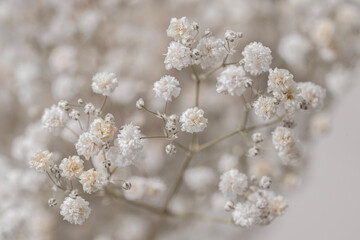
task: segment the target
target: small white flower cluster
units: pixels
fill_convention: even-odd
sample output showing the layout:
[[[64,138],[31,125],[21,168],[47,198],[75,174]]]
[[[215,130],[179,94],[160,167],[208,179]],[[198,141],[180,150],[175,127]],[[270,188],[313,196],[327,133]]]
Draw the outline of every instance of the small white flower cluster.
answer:
[[[220,176],[219,189],[228,200],[224,206],[224,210],[228,212],[232,212],[232,218],[234,223],[242,227],[248,228],[255,225],[266,225],[273,221],[277,216],[281,216],[287,208],[288,204],[286,200],[281,196],[276,196],[274,192],[265,189],[270,188],[271,182],[271,178],[264,176],[259,180],[253,176],[250,181],[247,176],[236,169],[231,169]]]
[[[300,154],[298,144],[295,136],[293,132],[290,128],[278,126],[272,133],[272,141],[276,150],[278,151],[278,154],[281,159],[283,164],[286,165],[290,165],[295,164],[298,160],[300,156]]]
[[[203,110],[198,108],[199,107],[188,108],[185,112],[183,112],[180,118],[181,128],[181,130],[189,133],[202,132],[207,126],[208,121],[204,116],[204,112]]]
[[[226,67],[224,71],[223,70],[218,78],[217,76],[217,81],[216,90],[218,93],[227,94],[233,96],[235,95],[240,96],[245,92],[246,88],[252,85],[252,80],[248,77],[247,77],[245,72],[242,66],[237,66],[231,65],[227,67]]]
[[[176,98],[179,96],[181,89],[179,86],[179,84],[178,80],[174,77],[168,75],[163,77],[158,81],[154,83],[154,87],[153,89],[155,93],[155,97],[158,97],[163,99],[166,101],[172,101],[172,98]]]
[[[106,72],[100,72],[93,76],[92,81],[92,91],[93,89],[94,93],[101,94],[105,96],[109,96],[111,92],[113,92],[118,85],[118,81],[115,74],[114,73]]]

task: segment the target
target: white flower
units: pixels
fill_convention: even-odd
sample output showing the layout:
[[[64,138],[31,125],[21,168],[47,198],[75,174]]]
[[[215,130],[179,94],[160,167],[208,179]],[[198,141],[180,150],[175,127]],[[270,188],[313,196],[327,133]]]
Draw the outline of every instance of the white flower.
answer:
[[[236,204],[235,209],[232,214],[233,220],[235,224],[248,228],[257,223],[257,220],[260,214],[260,212],[258,208],[253,203],[249,202],[241,203],[240,202]]]
[[[277,101],[274,97],[269,97],[261,95],[253,104],[254,110],[255,110],[255,114],[264,119],[268,120],[270,119],[276,114],[278,106]]]
[[[279,55],[288,63],[292,65],[303,64],[303,63],[308,52],[310,51],[311,47],[309,40],[303,36],[298,33],[291,33],[291,34],[284,36],[281,40],[279,44],[278,51]]]
[[[204,116],[204,112],[203,110],[198,108],[199,107],[188,108],[185,112],[183,112],[180,118],[181,128],[181,130],[190,133],[198,132],[202,132],[207,126],[208,121]]]
[[[89,207],[89,203],[79,196],[78,196],[74,199],[70,197],[66,197],[60,207],[60,214],[65,218],[63,219],[73,224],[77,224],[82,225],[89,216],[91,211]]]
[[[110,121],[103,120],[102,118],[97,118],[91,123],[90,127],[89,132],[95,136],[99,138],[103,141],[107,141],[112,140],[117,130],[116,126]]]
[[[141,98],[139,98],[136,102],[136,108],[140,110],[144,107],[145,104],[143,99]]]
[[[218,170],[222,173],[227,171],[231,169],[236,167],[238,163],[238,158],[236,156],[229,154],[223,154],[220,158],[219,162],[218,163]]]
[[[58,135],[60,132],[65,126],[68,119],[68,117],[65,111],[59,107],[55,105],[52,105],[51,108],[47,108],[45,109],[41,119],[43,127],[49,131],[51,133]]]
[[[187,18],[185,17],[179,18],[181,19],[173,18],[171,19],[170,24],[167,30],[167,36],[172,38],[177,41],[180,42],[185,45],[191,44],[196,33],[196,28],[197,24],[195,23],[191,24]]]
[[[270,188],[272,181],[270,177],[266,176],[262,176],[259,182],[259,187],[264,188],[262,189],[266,189]]]
[[[165,147],[165,151],[167,155],[174,155],[176,152],[176,146],[173,144],[169,144]]]
[[[225,40],[232,42],[233,42],[238,38],[242,38],[243,34],[240,32],[236,32],[232,30],[226,30],[225,35],[224,33]]]
[[[134,176],[130,178],[126,181],[131,183],[131,188],[128,190],[124,190],[123,188],[123,193],[126,199],[131,200],[138,200],[142,198],[146,192],[146,183],[145,179],[141,177]]]
[[[242,173],[241,173],[236,169],[232,169],[220,175],[219,190],[225,195],[223,196],[231,198],[235,198],[240,195],[241,195],[247,190],[248,186],[248,179],[246,175]]]
[[[82,174],[84,166],[83,165],[84,161],[78,156],[76,154],[75,156],[71,156],[62,160],[60,165],[59,166],[60,169],[62,170],[61,175],[69,179],[74,179],[72,178],[78,177]]]
[[[216,180],[216,176],[213,170],[210,168],[202,166],[198,166],[200,167],[195,167],[187,169],[184,175],[184,181],[189,188],[194,191],[203,192],[208,191],[211,186],[215,185]]]
[[[162,196],[165,192],[167,188],[165,184],[161,179],[155,178],[149,178],[147,179],[146,180],[146,196],[152,199],[157,199]]]
[[[36,170],[40,172],[44,172],[50,168],[54,163],[53,158],[53,153],[52,153],[48,151],[38,151],[40,152],[36,152],[32,157],[29,163],[31,168],[35,168]]]
[[[94,93],[101,94],[105,96],[109,96],[115,89],[118,85],[118,81],[115,74],[110,72],[100,72],[96,74],[95,74],[92,79],[92,89]]]
[[[315,84],[311,82],[301,82],[297,84],[298,87],[301,91],[301,96],[311,108],[315,109],[319,108],[323,105],[324,99],[326,95],[326,90],[320,86]]]
[[[217,81],[216,90],[219,93],[226,94],[230,94],[231,96],[238,95],[236,96],[241,96],[245,91],[247,87],[251,85],[252,81],[251,79],[247,77],[245,72],[242,66],[238,66],[230,65],[223,71],[221,73],[219,77],[217,77]]]
[[[256,42],[252,42],[245,47],[242,53],[244,57],[244,59],[243,59],[245,63],[244,67],[246,71],[253,75],[258,75],[269,70],[272,61],[271,50],[267,47],[263,46],[262,43]]]
[[[92,114],[94,113],[96,109],[94,105],[91,103],[87,103],[84,107],[84,113],[87,114]]]
[[[275,149],[277,149],[279,151],[283,151],[290,148],[294,146],[296,142],[296,139],[291,129],[279,126],[272,132],[272,139]]]
[[[143,148],[144,143],[143,142],[141,132],[138,126],[135,126],[131,123],[126,125],[122,126],[121,130],[120,130],[116,140],[115,141],[115,146],[111,148],[110,154],[115,166],[122,167],[128,166],[134,164],[138,159]]]
[[[79,155],[83,155],[88,161],[89,159],[89,158],[95,155],[102,149],[103,141],[99,138],[92,134],[88,132],[85,132],[81,134],[76,144],[75,145],[77,152]]]
[[[200,60],[199,58],[200,64],[202,69],[205,69],[209,67],[213,67],[216,65],[221,63],[225,57],[227,53],[227,52],[224,46],[225,44],[223,40],[212,36],[208,37],[205,37],[200,40],[196,48],[200,53]]]
[[[80,183],[82,184],[84,192],[91,194],[93,192],[95,192],[101,189],[102,189],[103,186],[107,184],[107,177],[101,173],[94,170],[93,168],[82,173],[79,178],[80,178]]]
[[[191,52],[190,48],[187,47],[180,43],[176,42],[172,41],[174,42],[171,42],[168,48],[168,51],[165,58],[164,62],[166,70],[169,70],[173,68],[180,70],[190,65],[192,60],[191,57]]]
[[[262,134],[258,132],[253,134],[252,135],[252,141],[256,144],[260,143],[264,141],[264,138]]]
[[[166,101],[172,101],[172,98],[176,98],[179,96],[181,89],[179,86],[179,84],[178,80],[174,77],[167,75],[163,77],[160,80],[155,82],[154,85],[153,89],[155,93],[155,97],[163,98]]]

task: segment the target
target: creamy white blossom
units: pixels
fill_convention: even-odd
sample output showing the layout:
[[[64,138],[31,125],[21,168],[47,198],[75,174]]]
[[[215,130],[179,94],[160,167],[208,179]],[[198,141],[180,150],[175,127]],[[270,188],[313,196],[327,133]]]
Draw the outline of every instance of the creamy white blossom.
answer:
[[[205,69],[209,67],[213,67],[222,62],[225,57],[227,53],[225,46],[224,48],[225,43],[222,39],[216,38],[212,36],[208,36],[210,37],[205,37],[200,40],[196,48],[200,53],[200,57],[199,61],[202,69]]]
[[[66,178],[71,179],[78,177],[82,174],[84,168],[83,164],[84,162],[79,156],[75,155],[73,156],[69,156],[68,158],[64,158],[59,166],[59,167],[61,171],[61,175]]]
[[[235,224],[244,227],[248,228],[252,226],[257,223],[257,220],[260,214],[260,212],[258,208],[253,203],[249,202],[242,203],[240,202],[235,205],[235,209],[232,214],[232,217]]]
[[[180,43],[174,41],[172,42],[171,42],[168,48],[168,51],[165,58],[164,62],[166,70],[169,70],[173,68],[180,70],[190,65],[192,61],[191,56],[191,49],[186,46]]]
[[[244,57],[243,61],[245,62],[244,67],[246,71],[253,75],[258,75],[269,70],[272,61],[271,50],[267,47],[263,46],[262,43],[256,42],[252,42],[245,47],[242,53]]]
[[[90,157],[91,157],[97,154],[101,149],[103,144],[102,140],[91,133],[87,132],[85,132],[80,135],[78,140],[76,144],[75,145],[76,150],[79,155],[83,155],[88,161]]]
[[[283,151],[290,148],[294,146],[296,142],[296,139],[294,134],[291,129],[279,126],[272,132],[272,141],[274,145],[275,149],[276,149],[279,151]]]
[[[50,168],[54,163],[53,157],[53,153],[52,153],[48,151],[38,151],[40,152],[36,152],[32,157],[29,163],[31,168],[35,168],[36,170],[40,172],[44,172]]]
[[[65,111],[56,105],[52,105],[51,108],[47,108],[45,109],[41,119],[43,127],[49,131],[51,133],[58,135],[60,132],[65,126],[67,121],[68,121],[68,117]]]
[[[81,174],[79,178],[80,179],[80,183],[82,184],[84,192],[88,193],[90,194],[99,190],[102,189],[103,186],[107,184],[108,181],[106,176],[103,174],[93,169],[89,169]]]
[[[91,211],[90,206],[89,208],[89,203],[79,196],[78,196],[74,199],[70,197],[66,197],[60,207],[60,214],[65,218],[63,219],[73,224],[77,224],[82,225],[89,216]]]
[[[92,79],[92,89],[94,93],[101,94],[105,96],[109,96],[115,89],[118,85],[118,81],[115,74],[111,72],[100,72],[96,74],[95,74]]]
[[[116,131],[117,131],[117,129],[115,125],[114,125],[112,121],[107,121],[101,118],[96,118],[91,124],[89,130],[89,132],[95,136],[103,141],[108,141],[113,139]]]
[[[308,105],[313,109],[317,109],[322,107],[326,94],[326,90],[320,86],[315,84],[311,82],[301,82],[297,84],[297,85],[301,92],[301,97],[305,100],[307,105]]]
[[[181,130],[189,133],[200,132],[201,132],[206,128],[208,121],[204,116],[204,112],[203,110],[198,108],[199,107],[188,108],[185,112],[183,112],[180,118],[181,128]]]
[[[179,82],[176,78],[172,76],[166,75],[159,80],[154,83],[153,91],[155,92],[155,97],[158,97],[163,99],[166,101],[172,101],[173,98],[177,98],[179,96],[181,89],[179,86]]]
[[[197,25],[196,23],[190,23],[187,17],[183,17],[179,19],[175,18],[171,18],[170,24],[166,32],[168,37],[172,37],[175,40],[185,45],[191,44],[195,35],[196,35]]]
[[[241,195],[247,190],[248,186],[248,179],[246,175],[240,172],[236,169],[232,169],[220,175],[219,190],[225,195],[223,196],[231,198],[235,198],[240,195]]]
[[[264,119],[268,120],[272,118],[276,113],[278,108],[277,99],[273,98],[275,97],[265,96],[261,95],[253,104],[255,114]]]
[[[226,67],[217,78],[216,91],[219,93],[225,94],[229,94],[233,97],[235,95],[240,96],[245,92],[246,88],[252,84],[252,80],[246,76],[246,74],[242,66],[237,66],[231,65],[227,67]]]

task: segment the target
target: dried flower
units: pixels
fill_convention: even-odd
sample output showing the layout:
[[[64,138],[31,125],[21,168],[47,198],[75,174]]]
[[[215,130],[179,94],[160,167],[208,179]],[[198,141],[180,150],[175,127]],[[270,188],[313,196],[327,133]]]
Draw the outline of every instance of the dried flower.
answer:
[[[36,152],[32,157],[29,163],[31,168],[35,168],[36,170],[40,172],[44,172],[50,168],[54,163],[53,158],[53,153],[52,153],[48,151],[38,151],[40,152]]]
[[[172,98],[176,98],[179,96],[181,89],[179,86],[179,84],[178,80],[174,77],[167,75],[163,77],[158,81],[156,83],[155,81],[153,89],[155,93],[155,97],[163,98],[166,101],[172,101]]]
[[[84,193],[85,192],[90,194],[99,190],[102,189],[103,186],[107,184],[108,181],[106,176],[105,176],[99,172],[94,170],[93,168],[82,173],[79,178],[80,178],[80,182],[83,186]]]
[[[235,198],[239,195],[241,195],[247,190],[248,184],[248,179],[246,175],[242,173],[241,173],[236,169],[231,169],[221,175],[219,185],[219,190],[223,193],[225,197],[234,198]]]
[[[92,134],[88,132],[85,132],[81,134],[75,146],[78,154],[84,156],[86,160],[89,160],[89,158],[95,155],[101,150],[103,143],[103,141],[99,138]]]
[[[70,197],[66,197],[60,207],[60,214],[65,218],[63,219],[73,224],[77,224],[82,225],[89,216],[91,211],[89,207],[89,203],[83,199],[84,198],[78,196],[74,199]]]
[[[263,46],[262,43],[256,42],[252,42],[245,47],[242,53],[244,57],[244,63],[245,63],[244,67],[246,71],[253,75],[258,75],[269,70],[272,61],[271,50],[267,47]]]
[[[204,112],[203,110],[198,108],[199,107],[188,108],[185,112],[183,112],[180,118],[181,128],[181,130],[189,133],[200,132],[201,132],[206,128],[208,121],[204,116]]]
[[[61,173],[62,176],[68,178],[68,179],[72,179],[78,177],[82,174],[84,166],[83,165],[84,161],[78,156],[76,155],[65,158],[64,158],[59,166],[62,172]]]
[[[241,96],[245,91],[248,85],[251,85],[252,80],[246,76],[246,74],[242,66],[237,66],[231,65],[227,67],[226,67],[217,79],[216,91],[219,93],[226,94],[230,94],[231,96],[238,95],[236,96]]]
[[[118,85],[118,81],[115,74],[110,72],[102,72],[95,74],[92,79],[92,89],[94,93],[101,94],[105,96],[109,96],[111,92],[113,92]]]
[[[117,129],[115,125],[112,123],[115,121],[111,120],[106,121],[101,118],[96,118],[91,124],[89,130],[89,132],[95,136],[103,141],[108,141],[113,139],[116,131],[117,131]]]

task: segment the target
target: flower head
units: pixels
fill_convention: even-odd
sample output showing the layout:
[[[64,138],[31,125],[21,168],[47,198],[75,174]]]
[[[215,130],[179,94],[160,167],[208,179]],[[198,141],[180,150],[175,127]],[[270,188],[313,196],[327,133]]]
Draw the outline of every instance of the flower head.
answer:
[[[276,114],[278,106],[277,101],[274,97],[261,96],[253,103],[254,111],[255,109],[255,114],[264,119],[268,120],[270,119]]]
[[[112,121],[108,121],[104,120],[101,118],[97,118],[91,123],[89,132],[103,141],[107,141],[112,140],[114,136],[117,129],[115,125],[114,125]]]
[[[187,17],[183,17],[179,19],[175,18],[171,18],[170,24],[166,32],[168,37],[171,37],[176,41],[180,42],[185,45],[191,44],[196,33],[197,28],[197,24],[195,23],[190,23]]]
[[[48,151],[38,151],[40,152],[36,152],[32,157],[30,161],[30,167],[35,169],[40,172],[43,172],[50,168],[53,164],[54,163],[53,158],[53,153],[52,153]]]
[[[83,186],[83,187],[84,192],[91,194],[93,192],[95,192],[101,189],[102,189],[103,186],[107,184],[107,177],[102,174],[99,172],[94,170],[93,168],[82,173],[79,178],[80,178],[80,182]]]
[[[191,57],[191,49],[182,44],[174,41],[172,42],[171,42],[168,48],[168,53],[167,51],[166,57],[164,61],[166,70],[169,70],[173,68],[180,70],[190,65],[192,60]]]
[[[89,207],[89,203],[79,196],[75,197],[77,198],[66,197],[60,207],[60,214],[65,218],[63,219],[73,224],[77,224],[82,225],[89,216],[91,211]]]
[[[92,89],[94,93],[101,94],[105,96],[109,96],[115,89],[118,85],[118,81],[115,74],[110,72],[100,72],[96,74],[95,74],[92,79]]]
[[[204,112],[203,110],[198,108],[199,107],[188,108],[185,112],[183,112],[180,118],[181,128],[181,130],[189,133],[200,132],[201,132],[206,128],[208,121],[204,116]]]
[[[179,86],[179,84],[178,80],[174,77],[167,75],[163,77],[160,80],[155,82],[154,85],[153,89],[156,97],[162,98],[166,101],[172,101],[172,98],[175,98],[179,96],[181,89]]]
[[[239,195],[241,195],[247,190],[248,184],[248,179],[246,175],[242,173],[241,173],[236,169],[231,169],[221,175],[219,185],[219,190],[223,193],[225,197],[234,198],[235,198]]]
[[[257,223],[257,220],[260,214],[260,210],[256,207],[256,205],[248,201],[243,203],[240,202],[236,204],[235,209],[232,214],[233,219],[235,224],[248,228],[252,226]]]
[[[209,67],[214,67],[215,65],[220,63],[225,57],[227,53],[227,52],[224,46],[225,44],[223,40],[212,36],[208,36],[210,37],[205,37],[200,40],[196,48],[200,53],[200,60],[199,58],[200,64],[202,69],[205,69]]]
[[[91,133],[87,132],[85,132],[81,134],[76,144],[75,145],[77,152],[79,155],[83,155],[88,161],[89,159],[89,158],[95,155],[101,150],[103,143],[103,141],[99,138]]]
[[[279,126],[272,132],[272,140],[275,147],[278,151],[283,151],[290,148],[294,146],[296,142],[296,140],[295,136],[291,130],[291,129]]]
[[[301,91],[301,97],[306,101],[307,105],[314,109],[320,108],[323,104],[326,93],[326,90],[320,86],[315,84],[311,82],[301,82],[297,84],[297,85]]]
[[[47,108],[45,109],[41,119],[43,127],[49,131],[51,133],[58,135],[63,128],[64,128],[66,123],[68,119],[68,117],[65,111],[56,105],[52,105],[51,108]]]
[[[245,63],[244,67],[246,71],[253,75],[258,75],[269,70],[272,61],[271,50],[267,47],[263,46],[262,43],[256,42],[252,42],[245,47],[242,53],[244,57],[244,59],[243,59]]]
[[[65,158],[64,158],[59,166],[59,167],[62,171],[61,175],[69,179],[74,179],[72,178],[78,177],[82,174],[84,166],[83,165],[84,161],[78,156],[76,155]]]
[[[241,96],[245,91],[248,86],[252,83],[251,79],[247,77],[245,72],[242,66],[237,66],[231,65],[226,68],[220,75],[217,79],[216,91],[219,93],[226,94],[230,94],[231,96],[238,95],[236,96]]]

